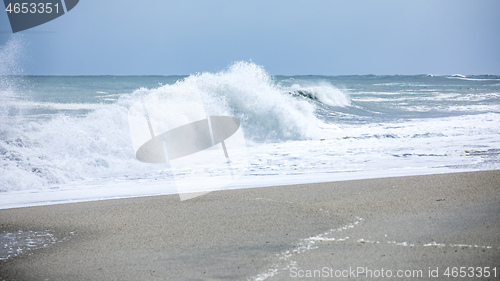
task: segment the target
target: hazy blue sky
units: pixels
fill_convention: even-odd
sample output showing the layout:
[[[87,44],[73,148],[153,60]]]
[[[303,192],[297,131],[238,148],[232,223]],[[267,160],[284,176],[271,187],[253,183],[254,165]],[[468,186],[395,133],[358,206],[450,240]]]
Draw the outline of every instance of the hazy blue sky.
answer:
[[[121,0],[80,0],[79,4],[67,14],[41,26],[18,33],[23,38],[25,58],[23,66],[26,74],[106,74],[137,75],[154,74],[169,75],[221,70],[237,60],[250,60],[265,67],[270,74],[315,74],[332,75],[357,74],[500,74],[500,0],[434,0],[377,1],[335,0],[254,0],[250,1],[224,0],[135,1]],[[0,45],[13,38],[5,11],[0,11]]]

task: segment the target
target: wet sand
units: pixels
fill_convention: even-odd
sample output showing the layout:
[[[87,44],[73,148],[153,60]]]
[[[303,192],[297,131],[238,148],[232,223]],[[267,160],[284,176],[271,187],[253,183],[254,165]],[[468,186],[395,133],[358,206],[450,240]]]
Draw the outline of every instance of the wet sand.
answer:
[[[437,280],[445,279],[445,268],[475,267],[468,274],[476,276],[486,267],[496,267],[497,279],[500,273],[500,171],[491,171],[403,177],[283,186],[213,192],[197,198],[181,202],[177,195],[133,198],[0,210],[0,233],[23,231],[45,231],[54,235],[58,242],[49,246],[29,251],[0,263],[0,280],[265,280],[313,279],[308,277],[335,279],[340,275],[357,279],[391,273],[396,278],[398,274],[409,275],[407,280],[429,279],[429,274],[439,274]]]

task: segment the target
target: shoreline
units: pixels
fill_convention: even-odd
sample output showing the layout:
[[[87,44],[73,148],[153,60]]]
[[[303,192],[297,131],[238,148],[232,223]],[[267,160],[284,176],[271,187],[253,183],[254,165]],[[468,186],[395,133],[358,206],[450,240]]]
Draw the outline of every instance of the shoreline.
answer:
[[[76,203],[107,200],[134,198],[155,196],[174,195],[178,196],[177,189],[174,182],[168,179],[160,181],[122,181],[98,183],[80,182],[70,183],[61,188],[36,190],[25,190],[0,193],[0,210],[17,208]],[[404,169],[385,171],[373,171],[343,172],[335,173],[333,179],[331,173],[324,173],[293,175],[289,175],[285,177],[243,176],[233,183],[216,191],[232,190],[252,188],[264,188],[276,186],[286,186],[304,184],[310,184],[359,180],[367,180],[385,178],[461,173],[466,172],[475,172],[479,170],[461,169],[435,168],[431,170],[414,168],[409,171]]]
[[[0,262],[0,278],[6,280],[62,280],[77,279],[134,280],[142,279],[167,280],[201,279],[208,280],[286,280],[327,268],[334,271],[351,267],[377,270],[420,269],[426,278],[431,269],[442,268],[438,272],[443,279],[444,268],[453,266],[496,267],[499,277],[500,265],[500,170],[412,176],[217,191],[186,201],[180,201],[177,195],[166,195],[95,201],[0,210],[0,233],[23,231],[50,232],[57,242]]]

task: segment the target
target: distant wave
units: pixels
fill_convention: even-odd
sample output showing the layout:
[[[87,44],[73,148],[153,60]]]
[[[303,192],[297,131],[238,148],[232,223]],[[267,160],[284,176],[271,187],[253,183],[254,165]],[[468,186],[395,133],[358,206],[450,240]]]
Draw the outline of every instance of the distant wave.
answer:
[[[455,74],[447,77],[445,77],[451,79],[455,79],[471,81],[500,81],[500,76],[496,75],[474,75],[468,76],[459,74]]]

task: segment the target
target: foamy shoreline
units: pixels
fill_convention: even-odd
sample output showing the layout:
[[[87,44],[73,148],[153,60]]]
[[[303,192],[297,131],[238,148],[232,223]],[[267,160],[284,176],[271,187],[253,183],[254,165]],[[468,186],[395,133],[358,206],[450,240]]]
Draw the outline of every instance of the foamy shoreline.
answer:
[[[166,195],[174,195],[178,193],[174,180],[168,178],[159,180],[143,179],[116,179],[112,181],[78,181],[62,185],[56,188],[0,192],[0,209],[6,209],[83,202],[151,196]],[[226,190],[269,187],[274,186],[285,186],[301,184],[322,183],[356,180],[366,180],[379,178],[412,176],[469,172],[474,172],[475,170],[444,167],[431,169],[414,167],[412,168],[405,168],[385,170],[325,173],[316,173],[278,176],[274,175],[266,176],[245,175],[228,186],[221,187],[219,191]],[[199,191],[206,191],[201,187]]]

